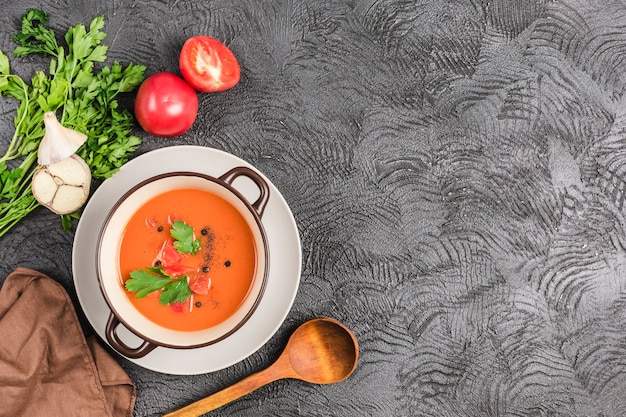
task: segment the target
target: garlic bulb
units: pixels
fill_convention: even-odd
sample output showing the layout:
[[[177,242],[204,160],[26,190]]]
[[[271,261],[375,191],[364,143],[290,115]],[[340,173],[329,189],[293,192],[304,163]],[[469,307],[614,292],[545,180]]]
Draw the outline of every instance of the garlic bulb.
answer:
[[[87,139],[86,135],[75,130],[67,128],[61,125],[53,112],[46,112],[43,117],[45,128],[45,134],[38,148],[38,164],[43,166],[53,164],[62,160],[74,154],[78,149]]]
[[[39,167],[34,173],[31,184],[33,195],[38,202],[56,213],[61,215],[71,213],[79,209],[88,199],[91,180],[91,173],[86,163],[77,155],[72,155],[69,157],[65,158],[58,162]]]

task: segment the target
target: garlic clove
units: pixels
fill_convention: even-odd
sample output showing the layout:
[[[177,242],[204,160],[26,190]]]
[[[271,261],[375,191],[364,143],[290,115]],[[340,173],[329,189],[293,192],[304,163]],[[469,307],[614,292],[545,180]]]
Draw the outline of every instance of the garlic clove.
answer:
[[[86,178],[85,176],[89,169],[85,162],[77,155],[73,155],[73,156],[56,163],[47,166],[49,174],[58,179],[63,181],[63,184],[78,187],[84,186]],[[91,176],[89,174],[89,180],[91,180]]]
[[[34,173],[31,184],[33,195],[38,202],[55,213],[62,215],[72,213],[81,208],[88,199],[91,181],[91,173],[86,163],[77,155],[73,155],[58,162],[45,166],[40,166]]]
[[[40,143],[38,150],[38,161],[39,165],[48,165],[56,163],[74,154],[78,149],[87,139],[86,135],[73,129],[66,128],[60,124],[56,117],[55,113],[51,112],[46,112],[43,117],[45,128],[45,133],[43,138]]]
[[[59,186],[55,180],[55,178],[51,175],[42,167],[35,172],[32,180],[33,184],[36,184],[37,194],[35,198],[41,203],[45,205],[49,203],[53,200],[55,194]]]
[[[79,209],[86,200],[84,190],[79,187],[66,185],[60,185],[52,202],[53,210],[58,214],[69,214]]]

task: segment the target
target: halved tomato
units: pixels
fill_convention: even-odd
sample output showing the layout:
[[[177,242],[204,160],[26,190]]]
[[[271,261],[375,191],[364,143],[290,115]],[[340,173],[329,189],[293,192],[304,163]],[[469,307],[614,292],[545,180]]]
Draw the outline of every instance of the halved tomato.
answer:
[[[206,36],[195,36],[188,39],[184,44],[181,50],[179,62],[181,74],[188,83],[197,90],[203,92],[217,92],[226,90],[236,85],[240,79],[240,66],[233,52],[225,45],[216,39]]]

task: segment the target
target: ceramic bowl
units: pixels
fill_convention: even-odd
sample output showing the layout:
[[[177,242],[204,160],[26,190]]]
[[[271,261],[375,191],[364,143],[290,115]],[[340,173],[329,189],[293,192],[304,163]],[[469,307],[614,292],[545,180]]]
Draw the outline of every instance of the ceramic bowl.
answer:
[[[187,349],[206,346],[225,339],[241,328],[254,312],[262,297],[266,286],[269,268],[269,250],[261,219],[269,198],[270,190],[266,182],[259,174],[247,167],[235,167],[219,177],[191,172],[175,172],[159,175],[148,179],[133,187],[116,202],[108,214],[99,234],[97,246],[97,275],[101,291],[111,311],[105,331],[107,340],[117,351],[130,358],[143,357],[159,346],[181,349]],[[226,200],[242,215],[252,232],[256,254],[256,266],[252,284],[247,296],[236,311],[224,321],[212,327],[197,331],[178,331],[163,327],[150,320],[138,311],[129,300],[125,290],[119,267],[120,246],[125,228],[132,215],[149,200],[163,192],[185,188],[195,188],[210,192]],[[260,193],[256,201],[250,202],[233,186],[233,181],[239,177],[248,177],[258,188]],[[144,341],[138,346],[128,346],[118,335],[118,329],[122,325]]]

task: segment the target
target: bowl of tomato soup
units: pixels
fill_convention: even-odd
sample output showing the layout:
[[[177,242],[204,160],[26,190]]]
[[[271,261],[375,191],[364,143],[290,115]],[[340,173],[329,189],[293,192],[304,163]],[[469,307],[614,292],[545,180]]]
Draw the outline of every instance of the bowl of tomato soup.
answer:
[[[98,239],[97,252],[97,272],[100,288],[111,311],[105,330],[107,340],[117,351],[130,358],[142,358],[158,346],[185,349],[205,346],[223,340],[238,330],[253,314],[263,295],[269,272],[269,248],[261,220],[270,195],[268,184],[258,173],[247,167],[236,167],[218,177],[192,172],[173,172],[152,177],[133,187],[115,204],[105,220]],[[238,177],[248,177],[260,191],[251,202],[232,185]],[[130,346],[117,335],[121,325],[144,341],[137,346]]]

